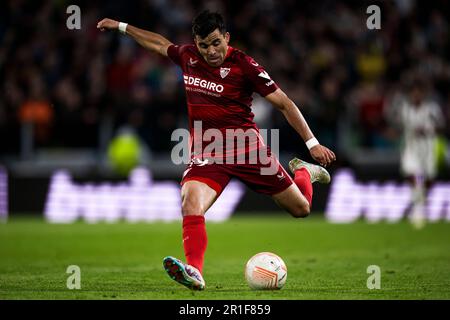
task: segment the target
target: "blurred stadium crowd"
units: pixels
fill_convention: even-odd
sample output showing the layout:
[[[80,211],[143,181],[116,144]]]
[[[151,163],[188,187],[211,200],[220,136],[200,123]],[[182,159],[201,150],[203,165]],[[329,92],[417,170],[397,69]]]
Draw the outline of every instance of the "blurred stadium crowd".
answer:
[[[218,1],[152,0],[131,2],[125,1],[1,1],[0,10],[0,153],[19,154],[22,123],[34,123],[34,139],[37,147],[62,148],[98,148],[102,136],[125,125],[135,128],[152,152],[169,151],[172,144],[170,137],[174,129],[187,126],[187,117],[181,71],[168,60],[146,52],[130,39],[117,33],[102,33],[96,29],[97,22],[105,17],[128,22],[138,27],[160,33],[175,43],[193,42],[190,31],[191,20],[200,9],[208,8],[224,13],[231,36],[231,45],[248,53],[267,69],[271,76],[301,109],[320,141],[344,157],[351,148],[396,148],[400,140],[399,132],[386,115],[391,97],[404,89],[410,79],[419,78],[428,83],[430,97],[439,103],[446,116],[447,124],[443,134],[450,138],[450,45],[449,22],[445,12],[450,12],[450,3],[446,1],[425,1],[403,0],[377,2],[355,1],[304,1],[290,0]],[[281,150],[295,152],[304,147],[283,116],[260,99],[256,99],[254,109],[260,126],[266,128],[281,128]],[[69,30],[66,26],[66,9],[72,3],[81,7],[81,30]],[[375,3],[381,7],[381,30],[368,30],[366,7]]]

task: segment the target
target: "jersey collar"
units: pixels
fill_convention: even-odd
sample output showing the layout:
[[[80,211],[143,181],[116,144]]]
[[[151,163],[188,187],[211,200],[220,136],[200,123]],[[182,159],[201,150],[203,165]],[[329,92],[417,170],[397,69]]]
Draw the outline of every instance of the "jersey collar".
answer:
[[[229,46],[228,47],[227,51],[224,61],[229,57],[234,49],[233,47]]]

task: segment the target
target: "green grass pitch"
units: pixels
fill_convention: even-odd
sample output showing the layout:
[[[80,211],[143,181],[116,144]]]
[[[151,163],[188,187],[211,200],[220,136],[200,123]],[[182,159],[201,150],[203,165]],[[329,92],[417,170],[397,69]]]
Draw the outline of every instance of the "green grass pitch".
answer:
[[[446,299],[450,299],[450,223],[429,224],[423,230],[415,230],[406,222],[395,224],[357,222],[353,224],[338,225],[327,223],[319,214],[305,219],[294,219],[281,212],[275,215],[255,216],[236,216],[224,223],[207,223],[209,242],[205,260],[204,276],[207,284],[206,291],[192,292],[170,279],[163,270],[162,259],[168,254],[184,259],[181,238],[181,223],[144,223],[88,224],[80,222],[67,225],[51,225],[37,218],[11,216],[7,223],[0,224],[0,299],[190,299],[265,299]],[[271,251],[281,256],[288,266],[288,277],[285,287],[278,291],[254,291],[249,289],[244,279],[243,270],[248,258],[261,251]],[[69,276],[66,272],[68,265],[78,265],[81,270],[81,290],[67,290],[66,281]],[[381,269],[381,289],[369,290],[366,285],[368,265],[378,265]]]

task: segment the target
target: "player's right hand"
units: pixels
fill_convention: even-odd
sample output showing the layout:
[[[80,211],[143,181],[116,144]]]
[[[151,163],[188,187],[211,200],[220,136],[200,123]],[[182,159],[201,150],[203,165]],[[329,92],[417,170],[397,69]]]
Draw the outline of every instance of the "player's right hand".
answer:
[[[108,30],[106,29],[113,30],[118,29],[119,25],[119,23],[118,21],[107,18],[104,19],[97,23],[97,29],[99,29],[102,31]]]

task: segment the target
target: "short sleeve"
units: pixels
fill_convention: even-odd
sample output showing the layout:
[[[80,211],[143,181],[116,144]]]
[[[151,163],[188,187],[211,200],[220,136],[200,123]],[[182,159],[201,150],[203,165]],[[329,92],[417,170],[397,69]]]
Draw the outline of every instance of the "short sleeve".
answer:
[[[278,85],[271,78],[267,71],[252,58],[249,56],[245,56],[243,60],[243,70],[247,79],[250,81],[253,91],[259,94],[264,97],[278,89]]]
[[[180,65],[181,65],[181,46],[172,44],[168,47],[167,52],[168,56],[175,64]]]

